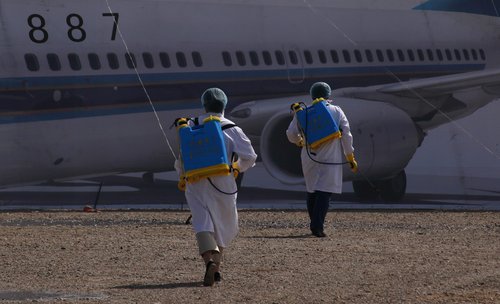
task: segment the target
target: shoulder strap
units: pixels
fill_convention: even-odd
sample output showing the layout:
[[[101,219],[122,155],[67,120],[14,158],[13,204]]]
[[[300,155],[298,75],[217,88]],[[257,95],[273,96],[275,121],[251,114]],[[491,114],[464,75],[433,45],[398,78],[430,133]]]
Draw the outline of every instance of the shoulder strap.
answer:
[[[221,127],[222,131],[223,131],[230,128],[237,126],[236,124],[232,123],[228,123],[222,126]],[[197,126],[199,125],[199,118],[197,117],[193,119],[194,125]]]
[[[228,123],[230,124],[227,124],[221,127],[222,131],[223,131],[225,130],[236,126],[236,124]]]

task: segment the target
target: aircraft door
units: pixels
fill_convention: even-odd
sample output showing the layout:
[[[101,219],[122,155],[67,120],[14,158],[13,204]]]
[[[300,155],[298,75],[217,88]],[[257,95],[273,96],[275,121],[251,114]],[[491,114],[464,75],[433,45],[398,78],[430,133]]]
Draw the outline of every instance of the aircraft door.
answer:
[[[285,59],[287,70],[288,81],[292,84],[298,84],[303,82],[305,77],[303,58],[301,54],[300,49],[296,46],[283,46],[283,54]]]

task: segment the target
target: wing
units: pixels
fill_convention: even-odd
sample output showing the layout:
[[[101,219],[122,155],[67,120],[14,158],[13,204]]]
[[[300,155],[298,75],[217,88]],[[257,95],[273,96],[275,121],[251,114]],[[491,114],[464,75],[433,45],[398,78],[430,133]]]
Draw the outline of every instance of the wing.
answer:
[[[348,97],[370,101],[387,102],[403,110],[424,130],[433,128],[444,123],[469,115],[486,104],[500,97],[500,69],[492,69],[473,72],[428,78],[368,87],[344,88],[333,92],[333,97]],[[397,76],[393,75],[397,81]]]

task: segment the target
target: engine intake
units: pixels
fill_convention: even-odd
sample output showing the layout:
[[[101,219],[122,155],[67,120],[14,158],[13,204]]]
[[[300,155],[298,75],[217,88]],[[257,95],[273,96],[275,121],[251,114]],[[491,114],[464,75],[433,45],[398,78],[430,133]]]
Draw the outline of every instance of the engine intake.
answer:
[[[344,180],[360,180],[366,177],[375,180],[389,179],[400,173],[410,160],[423,139],[422,133],[407,114],[401,110],[385,103],[346,98],[336,98],[334,102],[342,108],[349,120],[354,140],[355,154],[362,174],[353,175],[346,164],[344,168]],[[287,141],[286,130],[292,118],[288,105],[283,104],[283,110],[277,112],[269,119],[262,130],[260,138],[260,154],[264,165],[271,175],[286,184],[299,184],[304,182],[300,160],[300,148]]]

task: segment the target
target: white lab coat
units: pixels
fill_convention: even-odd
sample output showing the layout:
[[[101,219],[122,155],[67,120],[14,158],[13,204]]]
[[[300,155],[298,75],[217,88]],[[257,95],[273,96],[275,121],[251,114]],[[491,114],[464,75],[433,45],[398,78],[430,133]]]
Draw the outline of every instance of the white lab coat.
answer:
[[[215,239],[219,247],[227,247],[238,233],[238,217],[236,205],[237,194],[227,195],[216,190],[206,178],[196,182],[187,184],[185,194],[192,216],[193,229],[196,233],[209,231],[214,233]],[[238,126],[227,129],[223,131],[228,159],[230,160],[233,152],[239,156],[237,162],[241,172],[245,171],[249,168],[254,166],[257,156],[248,138]],[[216,187],[222,191],[229,193],[235,192],[237,188],[233,174],[228,176],[221,176],[209,177]],[[208,113],[197,118],[200,123],[209,115],[221,117],[221,126],[234,123],[217,113]],[[180,174],[180,166],[176,161],[176,168]]]
[[[304,145],[301,152],[301,157],[302,167],[306,185],[307,192],[312,193],[316,191],[320,191],[334,193],[342,193],[342,170],[343,165],[326,165],[317,163],[310,159]],[[339,127],[342,131],[342,136],[340,140],[338,139],[331,140],[323,144],[315,150],[309,149],[314,155],[310,154],[312,158],[320,162],[337,163],[345,162],[345,156],[354,152],[353,143],[353,139],[351,134],[348,120],[341,108],[335,105],[331,104],[331,100],[327,100],[328,107]],[[296,144],[303,138],[299,128],[296,116],[295,114],[286,132],[289,141]]]

